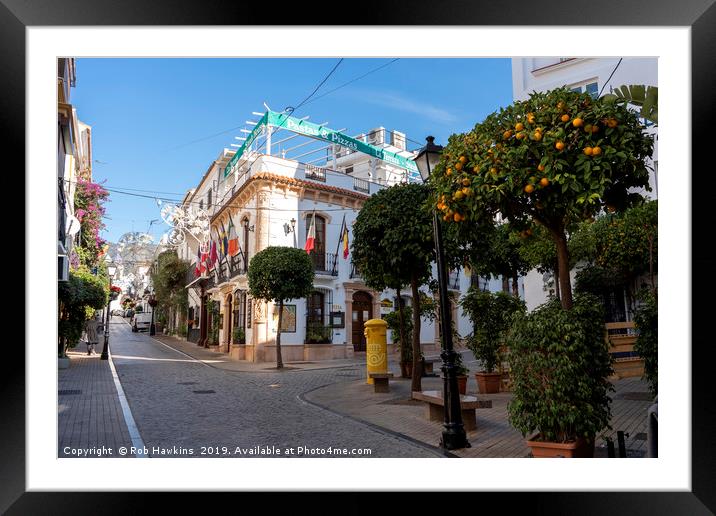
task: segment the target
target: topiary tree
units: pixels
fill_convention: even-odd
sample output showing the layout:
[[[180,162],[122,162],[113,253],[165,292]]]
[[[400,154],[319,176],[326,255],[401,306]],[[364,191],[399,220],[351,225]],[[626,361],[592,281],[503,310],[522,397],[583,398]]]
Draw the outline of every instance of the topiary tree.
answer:
[[[399,299],[402,285],[410,285],[413,303],[412,318],[412,391],[420,391],[422,371],[420,346],[421,308],[419,287],[431,279],[434,250],[432,215],[425,207],[429,197],[429,189],[424,184],[401,184],[381,190],[368,199],[359,213],[353,226],[354,239],[352,245],[353,259],[367,286],[379,291],[389,288],[397,290]],[[407,334],[404,325],[401,329],[402,338],[401,351],[401,367],[404,377],[407,358],[405,339]],[[403,321],[402,303],[398,303]]]
[[[435,191],[434,201],[448,223],[477,223],[500,215],[518,229],[536,223],[545,228],[556,247],[561,305],[570,310],[573,303],[569,274],[570,260],[567,244],[567,229],[580,221],[590,219],[601,210],[622,211],[642,197],[629,189],[642,187],[648,190],[649,172],[644,160],[652,154],[653,138],[646,134],[637,116],[623,104],[594,99],[588,94],[561,88],[543,93],[533,93],[528,100],[521,101],[490,115],[470,132],[451,136],[430,179]]]
[[[514,323],[507,335],[507,342],[510,349],[509,361],[514,382],[513,387],[514,396],[508,407],[510,423],[525,436],[537,431],[543,440],[557,442],[570,442],[580,437],[592,440],[609,423],[611,399],[608,394],[613,388],[607,379],[611,372],[611,358],[605,345],[602,309],[598,299],[588,294],[577,294],[572,310],[564,310],[557,300],[549,301],[528,314],[516,315]]]
[[[473,324],[474,330],[467,340],[467,345],[473,353],[476,359],[480,360],[486,373],[493,373],[499,361],[499,351],[505,340],[505,336],[515,312],[524,312],[526,308],[524,302],[518,298],[503,292],[491,293],[474,288],[470,288],[466,295],[460,300],[460,305]]]
[[[307,297],[313,289],[314,272],[312,263],[308,255],[304,250],[294,248],[271,246],[255,254],[251,260],[247,271],[249,290],[250,295],[254,298],[273,302],[278,304],[278,322],[276,342],[276,351],[277,369],[284,368],[281,353],[281,332],[284,302],[289,300]]]

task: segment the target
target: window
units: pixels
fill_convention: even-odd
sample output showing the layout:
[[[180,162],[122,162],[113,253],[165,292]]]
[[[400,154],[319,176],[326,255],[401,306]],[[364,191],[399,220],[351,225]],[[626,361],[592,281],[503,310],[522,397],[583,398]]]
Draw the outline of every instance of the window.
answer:
[[[351,166],[352,167],[348,167],[345,169],[345,173],[348,174],[352,174],[353,172],[353,167]]]
[[[212,205],[212,190],[209,190],[207,194],[207,208],[210,208]]]
[[[203,209],[203,200],[200,200],[199,203],[199,208],[202,209]]]
[[[315,237],[314,248],[310,255],[314,265],[314,270],[321,271],[326,271],[326,222],[325,218],[319,215],[316,215],[315,228]],[[306,238],[312,224],[313,214],[306,215]]]
[[[593,98],[597,98],[599,93],[598,82],[590,82],[576,86],[571,87],[570,90],[579,93],[585,92],[590,94]]]

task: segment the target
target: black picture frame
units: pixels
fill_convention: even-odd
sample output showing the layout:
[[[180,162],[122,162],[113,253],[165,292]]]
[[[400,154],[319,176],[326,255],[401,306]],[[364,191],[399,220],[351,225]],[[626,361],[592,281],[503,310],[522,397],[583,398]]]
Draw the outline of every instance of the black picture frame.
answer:
[[[345,328],[345,312],[339,311],[333,311],[328,315],[330,315],[331,327],[334,328]]]
[[[4,75],[13,79],[0,81],[0,102],[6,149],[13,149],[20,169],[25,170],[25,142],[25,29],[30,26],[176,25],[319,24],[316,13],[330,13],[329,26],[341,19],[355,25],[396,24],[422,25],[551,26],[690,26],[692,41],[692,167],[700,173],[692,173],[692,266],[695,274],[705,274],[715,269],[708,239],[713,230],[714,187],[705,180],[712,168],[711,149],[712,120],[716,101],[716,8],[713,0],[687,0],[676,3],[663,0],[605,1],[597,4],[583,0],[557,0],[549,4],[519,0],[508,2],[400,2],[359,6],[345,16],[338,16],[336,3],[317,1],[309,7],[299,2],[282,5],[280,16],[262,3],[232,3],[219,0],[192,1],[84,0],[56,2],[46,1],[2,0],[0,7],[0,45]],[[716,510],[716,440],[714,435],[716,407],[712,378],[714,340],[706,326],[712,315],[714,302],[703,283],[692,288],[692,334],[671,345],[692,346],[692,429],[691,442],[692,488],[690,492],[562,493],[478,493],[457,503],[478,505],[483,509],[495,504],[503,508],[507,497],[510,512],[520,512],[515,508],[523,504],[533,514],[709,514]],[[25,353],[16,353],[11,356],[12,368],[2,378],[2,412],[0,448],[0,512],[7,514],[125,514],[149,510],[143,495],[123,492],[103,493],[27,493],[25,487]],[[440,502],[439,510],[449,510],[439,493],[430,498],[414,495],[400,504],[405,511],[419,504],[424,510]],[[341,498],[341,506],[360,512],[372,506],[376,499],[353,493]],[[163,497],[164,509],[177,502],[186,510],[186,498],[175,493]],[[91,483],[91,479],[78,479],[78,487]],[[216,501],[217,493],[205,493]],[[244,497],[242,503],[251,503]]]

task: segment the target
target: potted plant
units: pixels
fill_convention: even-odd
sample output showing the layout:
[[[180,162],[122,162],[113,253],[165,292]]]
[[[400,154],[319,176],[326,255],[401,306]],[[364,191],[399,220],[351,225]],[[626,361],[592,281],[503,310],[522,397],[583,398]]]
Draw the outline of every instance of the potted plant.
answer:
[[[245,331],[242,327],[238,327],[234,329],[232,339],[234,344],[245,344]]]
[[[593,457],[595,436],[609,425],[611,413],[609,391],[614,389],[607,380],[612,372],[610,356],[604,342],[603,309],[595,295],[580,294],[574,297],[573,309],[563,310],[559,300],[551,300],[528,314],[516,314],[506,339],[510,351],[510,362],[514,396],[508,407],[510,423],[526,437],[534,457]]]
[[[472,322],[474,330],[467,340],[467,346],[473,353],[476,359],[480,361],[483,371],[476,372],[475,376],[479,392],[485,394],[496,393],[500,391],[502,376],[496,369],[502,358],[500,351],[504,344],[505,336],[514,313],[525,311],[525,303],[518,298],[503,292],[494,293],[471,288],[461,301],[461,306]]]
[[[467,384],[469,371],[467,367],[464,366],[462,355],[460,352],[456,352],[455,357],[456,374],[458,382],[458,389],[459,393],[463,395],[467,393]]]
[[[110,293],[110,299],[112,300],[116,300],[119,296],[121,293],[121,288],[115,285],[111,285],[109,295]]]

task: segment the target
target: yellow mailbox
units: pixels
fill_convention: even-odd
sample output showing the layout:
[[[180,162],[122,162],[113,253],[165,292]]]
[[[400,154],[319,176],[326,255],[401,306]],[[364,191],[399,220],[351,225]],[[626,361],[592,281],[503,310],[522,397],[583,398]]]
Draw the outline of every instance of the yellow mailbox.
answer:
[[[367,342],[366,347],[367,371],[368,376],[367,380],[368,385],[375,383],[369,376],[372,373],[387,373],[387,323],[381,319],[370,319],[364,323],[365,328],[364,333]]]

